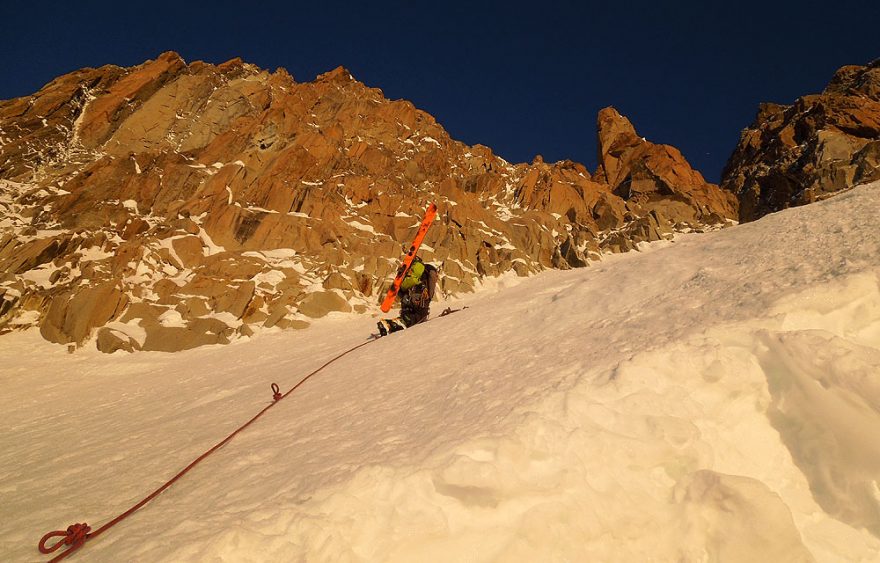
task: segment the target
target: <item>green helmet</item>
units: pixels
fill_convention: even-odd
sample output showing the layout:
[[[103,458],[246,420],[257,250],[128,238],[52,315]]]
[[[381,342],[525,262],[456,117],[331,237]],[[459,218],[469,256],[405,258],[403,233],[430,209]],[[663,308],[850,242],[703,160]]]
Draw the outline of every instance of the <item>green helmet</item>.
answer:
[[[400,289],[407,290],[417,285],[421,280],[421,278],[425,270],[425,266],[421,261],[417,260],[412,263],[412,264],[407,274],[401,283]]]

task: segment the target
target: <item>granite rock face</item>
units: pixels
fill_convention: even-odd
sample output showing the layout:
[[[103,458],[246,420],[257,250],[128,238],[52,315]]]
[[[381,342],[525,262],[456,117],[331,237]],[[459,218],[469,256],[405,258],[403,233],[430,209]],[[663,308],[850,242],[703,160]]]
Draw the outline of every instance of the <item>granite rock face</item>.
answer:
[[[428,201],[437,202],[440,212],[425,241],[421,255],[441,268],[441,291],[449,295],[471,291],[485,278],[511,271],[525,276],[543,269],[582,267],[606,252],[628,251],[640,242],[669,237],[673,232],[723,225],[736,216],[735,202],[692,169],[676,149],[640,140],[627,120],[610,108],[599,114],[600,166],[595,175],[576,162],[510,164],[483,145],[469,146],[452,139],[433,117],[404,100],[387,100],[379,89],[366,87],[341,66],[306,83],[297,83],[283,68],[271,73],[237,59],[218,65],[186,61],[170,52],[136,67],[83,69],[58,78],[31,96],[0,102],[0,332],[38,325],[50,341],[80,345],[94,341],[101,351],[176,350],[248,336],[260,328],[304,328],[313,319],[337,312],[374,310]]]
[[[601,110],[597,119],[598,138],[598,168],[594,178],[610,185],[613,194],[627,201],[629,206],[643,217],[653,211],[673,223],[717,223],[736,215],[737,202],[731,195],[714,184],[708,183],[698,171],[692,169],[679,150],[672,146],[654,144],[637,135],[630,121],[611,107]]]
[[[793,105],[761,104],[754,123],[742,132],[738,146],[725,167],[722,177],[722,186],[736,195],[740,202],[740,221],[750,221],[775,211],[824,199],[851,186],[880,179],[880,59],[866,66],[845,66],[838,70],[822,93],[800,97]]]

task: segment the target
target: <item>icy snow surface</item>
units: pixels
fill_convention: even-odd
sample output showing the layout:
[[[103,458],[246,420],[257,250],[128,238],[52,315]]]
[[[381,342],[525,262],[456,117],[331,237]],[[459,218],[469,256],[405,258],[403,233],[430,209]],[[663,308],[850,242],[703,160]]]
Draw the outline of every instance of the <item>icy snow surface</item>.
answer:
[[[374,342],[329,366],[150,504],[81,549],[73,561],[880,561],[880,244],[879,183],[724,231],[682,237],[646,252],[614,257],[585,269],[541,274],[435,307],[470,305],[468,309]],[[70,355],[31,332],[0,337],[0,553],[5,561],[41,561],[35,546],[42,533],[82,521],[96,528],[131,506],[270,402],[272,381],[285,390],[333,356],[365,340],[376,320],[368,315],[334,315],[306,330],[265,334],[234,344],[171,354],[102,355],[90,349]]]

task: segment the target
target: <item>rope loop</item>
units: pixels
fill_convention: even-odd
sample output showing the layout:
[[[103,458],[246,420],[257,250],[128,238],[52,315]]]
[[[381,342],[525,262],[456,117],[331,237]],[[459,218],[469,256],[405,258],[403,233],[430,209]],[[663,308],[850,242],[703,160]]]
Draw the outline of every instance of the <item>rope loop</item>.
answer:
[[[50,532],[44,535],[38,545],[40,553],[49,554],[57,550],[63,545],[68,545],[76,547],[84,543],[88,536],[91,529],[86,523],[76,523],[68,527],[66,531],[59,530]],[[52,537],[58,537],[62,538],[50,547],[46,547],[46,542]]]
[[[274,401],[276,401],[280,400],[283,396],[280,391],[280,389],[277,383],[272,383],[271,385],[271,389],[273,392],[273,397]]]

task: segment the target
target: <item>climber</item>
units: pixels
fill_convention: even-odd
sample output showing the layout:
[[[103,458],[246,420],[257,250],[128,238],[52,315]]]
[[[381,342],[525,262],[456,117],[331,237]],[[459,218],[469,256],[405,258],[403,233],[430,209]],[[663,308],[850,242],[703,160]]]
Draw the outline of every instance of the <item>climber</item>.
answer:
[[[433,265],[424,263],[420,258],[415,257],[406,276],[402,280],[398,296],[401,304],[400,317],[393,319],[384,319],[378,322],[379,332],[381,336],[411,327],[426,320],[429,314],[430,303],[434,295],[438,277],[438,271]]]

